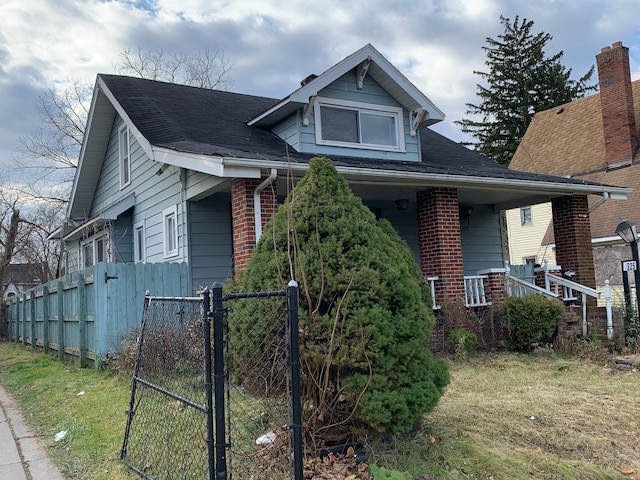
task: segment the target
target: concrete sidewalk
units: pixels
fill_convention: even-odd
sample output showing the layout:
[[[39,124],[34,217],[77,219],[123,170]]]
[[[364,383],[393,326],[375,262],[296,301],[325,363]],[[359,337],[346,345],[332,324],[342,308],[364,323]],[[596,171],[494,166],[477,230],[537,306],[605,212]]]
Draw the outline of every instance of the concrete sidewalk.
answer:
[[[7,394],[4,389],[0,386],[0,479],[5,480],[64,480],[64,477],[48,458],[37,437],[33,435],[26,425],[14,401]]]

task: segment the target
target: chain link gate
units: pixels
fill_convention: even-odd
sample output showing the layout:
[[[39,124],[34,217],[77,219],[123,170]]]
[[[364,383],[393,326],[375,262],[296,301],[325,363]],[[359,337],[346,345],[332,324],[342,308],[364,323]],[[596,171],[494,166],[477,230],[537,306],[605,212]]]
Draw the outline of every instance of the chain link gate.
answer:
[[[146,297],[143,319],[140,329],[126,429],[120,458],[142,477],[153,480],[195,478],[217,480],[258,478],[267,480],[288,478],[303,480],[298,329],[298,286],[293,280],[286,289],[279,291],[223,294],[221,284],[217,283],[200,297],[188,298]]]

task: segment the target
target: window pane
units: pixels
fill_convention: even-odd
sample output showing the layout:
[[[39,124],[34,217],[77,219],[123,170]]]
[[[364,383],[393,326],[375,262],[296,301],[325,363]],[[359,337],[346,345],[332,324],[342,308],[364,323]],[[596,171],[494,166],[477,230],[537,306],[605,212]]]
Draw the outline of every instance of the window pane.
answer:
[[[86,268],[90,267],[94,265],[93,252],[93,244],[94,243],[90,242],[86,244],[85,244],[83,248],[83,253],[84,267]]]
[[[104,239],[101,238],[96,241],[96,246],[97,262],[104,262],[105,260],[105,244]]]
[[[361,113],[360,122],[361,120],[361,127],[362,143],[376,145],[397,146],[396,123],[395,117],[383,115],[370,114],[366,113]]]
[[[135,253],[136,261],[140,262],[144,260],[144,229],[141,227],[136,229],[136,251]]]
[[[521,225],[524,226],[531,225],[532,223],[532,217],[531,208],[529,207],[524,207],[526,208],[521,208]]]
[[[354,143],[359,143],[358,130],[358,112],[355,110],[351,110],[327,107],[322,106],[321,109],[321,120],[322,136],[324,140],[336,141]]]

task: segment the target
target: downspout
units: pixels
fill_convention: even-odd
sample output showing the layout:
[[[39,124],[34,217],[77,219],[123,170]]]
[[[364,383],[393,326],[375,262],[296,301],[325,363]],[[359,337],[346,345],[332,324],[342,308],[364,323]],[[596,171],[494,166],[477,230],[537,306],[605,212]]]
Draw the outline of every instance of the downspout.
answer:
[[[261,191],[273,182],[277,177],[277,169],[272,168],[269,175],[263,182],[258,185],[254,191],[254,219],[255,229],[256,245],[262,234],[262,225],[261,204],[260,195]]]
[[[607,192],[603,192],[603,198],[601,199],[590,208],[589,208],[587,213],[590,214],[599,207],[607,200],[610,198],[610,194]]]

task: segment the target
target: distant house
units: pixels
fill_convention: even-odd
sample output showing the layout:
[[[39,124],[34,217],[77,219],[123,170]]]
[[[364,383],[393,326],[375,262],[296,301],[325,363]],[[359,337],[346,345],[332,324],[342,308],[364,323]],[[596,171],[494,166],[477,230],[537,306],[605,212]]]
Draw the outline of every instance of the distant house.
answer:
[[[245,267],[263,227],[287,193],[289,186],[307,172],[309,159],[319,155],[329,157],[357,195],[379,216],[388,218],[413,251],[425,276],[431,280],[436,304],[463,300],[467,306],[484,305],[504,295],[504,256],[499,212],[552,201],[556,216],[556,249],[567,266],[577,271],[576,281],[592,282],[593,264],[582,260],[583,245],[570,240],[576,231],[586,233],[590,252],[587,196],[624,197],[630,189],[608,186],[594,178],[588,180],[517,171],[503,167],[431,130],[430,126],[444,119],[444,113],[371,45],[366,45],[319,75],[307,76],[296,90],[281,100],[113,75],[98,74],[84,140],[66,218],[60,233],[63,243],[62,271],[69,273],[102,262],[187,262],[192,288],[229,278]]]
[[[10,264],[4,282],[4,292],[3,299],[6,300],[11,297],[20,295],[25,291],[35,287],[42,282],[42,269],[37,265],[26,263],[22,263],[18,264]]]
[[[640,131],[636,118],[640,118],[640,80],[631,81],[628,48],[617,42],[610,47],[606,47],[596,56],[600,93],[544,111],[536,113],[523,139],[510,164],[510,169],[569,177],[578,180],[594,181],[636,189],[628,195],[628,201],[618,202],[610,200],[615,196],[588,196],[588,211],[591,229],[590,238],[593,248],[596,283],[601,289],[607,279],[614,285],[622,284],[620,261],[632,258],[629,248],[615,232],[617,224],[625,218],[640,224],[640,193],[636,188],[640,183],[640,164],[638,160],[638,138]],[[522,208],[508,213],[509,244],[512,250],[512,263],[535,255],[537,264],[547,257],[554,265],[554,257],[558,252],[558,233],[551,221],[552,208],[538,206],[538,215],[532,216],[537,228],[521,224],[519,217]],[[565,265],[559,257],[557,263],[565,270],[572,270],[573,266]],[[527,247],[523,240],[526,236],[529,242]]]

